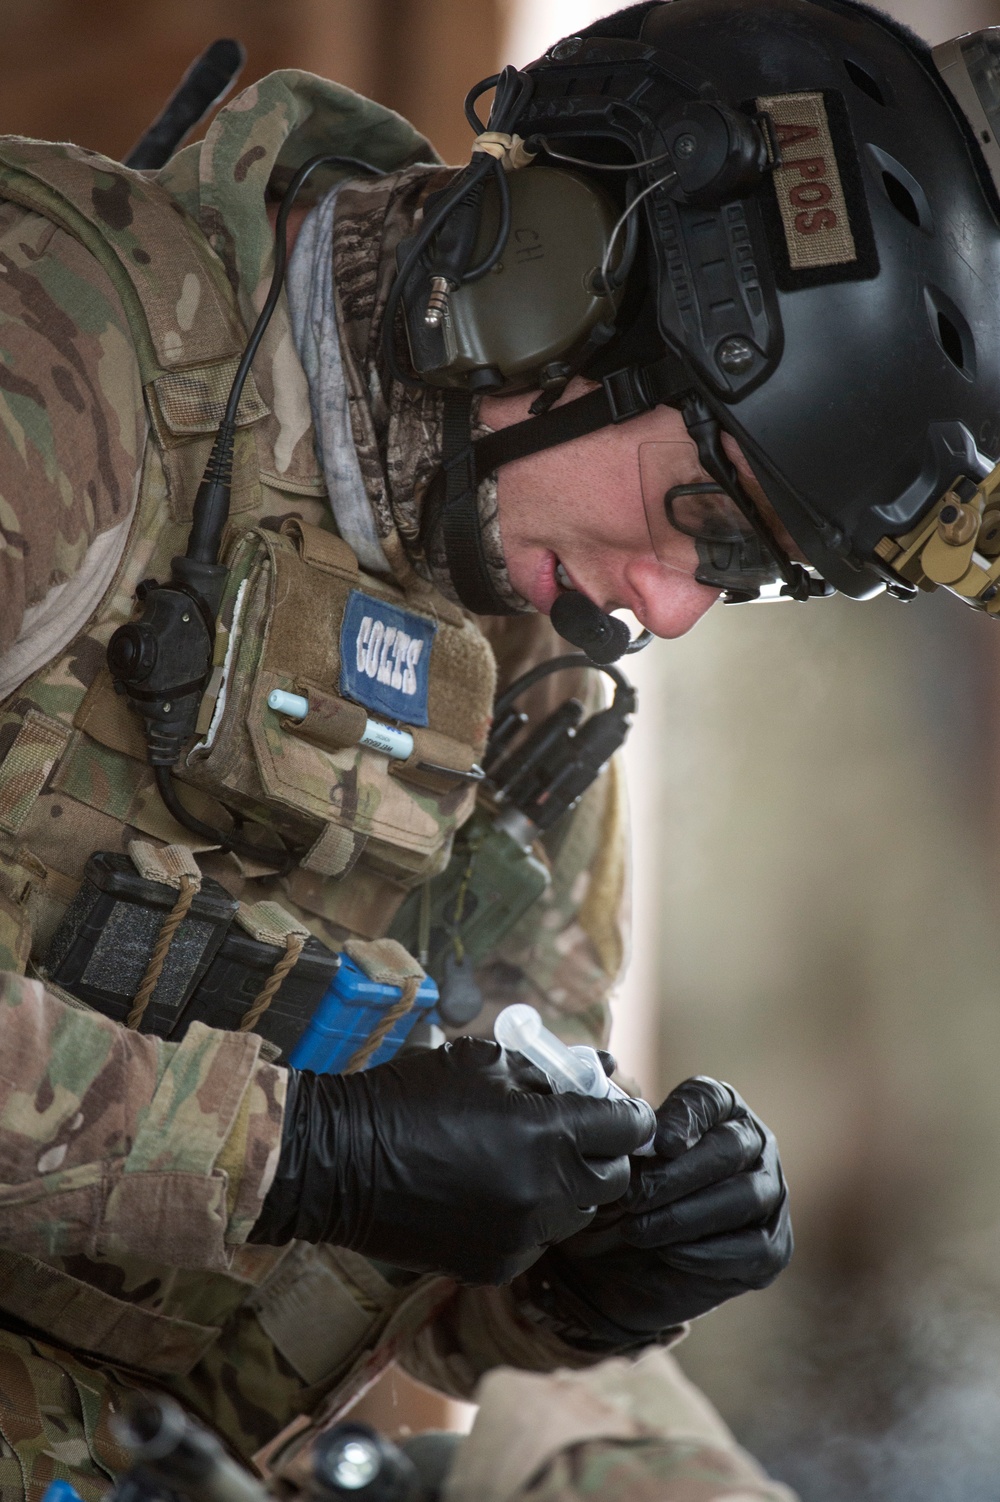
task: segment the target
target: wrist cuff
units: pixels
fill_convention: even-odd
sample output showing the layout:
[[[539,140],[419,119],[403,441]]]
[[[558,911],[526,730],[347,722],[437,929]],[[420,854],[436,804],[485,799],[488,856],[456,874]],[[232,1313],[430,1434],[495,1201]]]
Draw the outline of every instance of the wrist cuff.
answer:
[[[608,1319],[571,1285],[561,1268],[555,1267],[556,1255],[551,1250],[522,1276],[528,1302],[537,1314],[539,1322],[566,1344],[587,1353],[627,1355],[653,1345],[673,1344],[684,1331],[684,1326],[670,1326],[658,1331],[642,1332],[627,1329]]]

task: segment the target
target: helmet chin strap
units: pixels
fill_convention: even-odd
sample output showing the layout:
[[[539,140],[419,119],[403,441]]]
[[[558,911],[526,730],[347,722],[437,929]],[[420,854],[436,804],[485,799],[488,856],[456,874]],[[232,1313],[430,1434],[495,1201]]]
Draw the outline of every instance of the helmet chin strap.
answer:
[[[690,390],[690,379],[672,355],[645,367],[628,367],[604,377],[599,387],[585,395],[475,441],[471,437],[471,396],[463,391],[446,391],[442,468],[429,490],[420,534],[425,548],[435,529],[440,525],[449,572],[462,603],[476,614],[508,615],[514,612],[494,586],[485,557],[476,493],[480,482],[500,466],[636,416],[661,404],[671,403]],[[644,648],[653,638],[645,629],[633,641],[626,624],[607,614],[578,590],[561,592],[550,613],[554,627],[567,641],[583,650],[597,665],[606,665]]]

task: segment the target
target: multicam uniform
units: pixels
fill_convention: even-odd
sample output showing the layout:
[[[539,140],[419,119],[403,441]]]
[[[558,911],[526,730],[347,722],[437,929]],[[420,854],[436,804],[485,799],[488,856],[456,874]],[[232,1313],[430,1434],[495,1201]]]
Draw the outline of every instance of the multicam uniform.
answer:
[[[107,1421],[123,1391],[146,1382],[170,1390],[248,1457],[299,1413],[344,1404],[393,1358],[442,1390],[468,1397],[482,1374],[503,1364],[538,1372],[593,1364],[530,1318],[513,1289],[461,1289],[445,1278],[400,1277],[352,1252],[300,1244],[278,1249],[246,1245],[278,1154],[286,1073],[263,1059],[259,1038],[194,1026],[179,1044],[127,1030],[48,985],[36,968],[93,850],[124,851],[137,836],[200,850],[202,868],[248,902],[269,896],[328,943],[384,934],[409,885],[443,861],[455,826],[470,812],[469,796],[423,788],[395,818],[408,833],[392,847],[390,812],[404,795],[358,751],[344,759],[339,822],[321,820],[306,766],[294,816],[313,838],[303,862],[285,877],[205,848],[168,816],[152,783],[138,726],[111,690],[103,658],[110,631],[130,616],[136,582],[165,575],[186,539],[191,503],[242,345],[270,278],[273,250],[264,195],[313,153],[331,148],[397,171],[434,154],[400,117],[305,74],[280,74],[244,92],[220,114],[205,143],[180,153],[154,184],[81,150],[14,141],[0,145],[0,688],[0,1083],[0,1497],[37,1496],[53,1477],[71,1478],[86,1499],[100,1497],[123,1460]],[[487,1031],[496,1005],[527,997],[567,1036],[604,1040],[608,994],[623,960],[624,867],[620,775],[609,769],[551,842],[552,889],[484,967]],[[314,445],[308,392],[282,302],[265,340],[240,411],[231,533],[254,533],[260,569],[319,588],[344,565]],[[481,682],[458,739],[481,748],[497,660],[501,683],[558,649],[547,621],[534,617],[475,624],[413,571],[397,533],[382,521],[381,544],[406,599],[448,626]],[[648,1433],[642,1483],[675,1497],[777,1496],[728,1442],[657,1443]],[[194,813],[224,819],[210,781],[183,792]],[[357,415],[365,483],[377,484],[372,446]],[[603,1453],[547,1495],[576,1495]],[[353,298],[373,295],[360,264]]]

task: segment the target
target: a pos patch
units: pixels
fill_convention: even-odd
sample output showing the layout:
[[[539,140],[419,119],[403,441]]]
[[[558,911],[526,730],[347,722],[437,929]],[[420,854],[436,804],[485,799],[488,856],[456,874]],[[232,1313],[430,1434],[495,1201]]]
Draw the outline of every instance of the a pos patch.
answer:
[[[847,113],[839,94],[806,92],[758,98],[756,108],[771,117],[780,149],[780,161],[771,178],[778,222],[770,226],[779,284],[789,289],[839,280],[867,278],[877,274],[878,262]]]
[[[340,637],[341,668],[340,693],[360,704],[392,719],[419,727],[427,727],[430,656],[437,627],[435,622],[353,589],[347,601]]]

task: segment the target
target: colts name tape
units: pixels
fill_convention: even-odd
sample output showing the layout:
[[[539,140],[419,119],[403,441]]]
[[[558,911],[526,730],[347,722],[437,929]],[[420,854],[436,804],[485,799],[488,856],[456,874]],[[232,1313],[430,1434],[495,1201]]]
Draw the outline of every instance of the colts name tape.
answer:
[[[416,670],[424,648],[424,641],[410,637],[405,631],[392,625],[385,625],[382,620],[366,615],[361,620],[356,639],[356,657],[358,672],[400,691],[408,696],[416,695],[419,687]]]
[[[392,720],[422,727],[428,725],[428,699],[431,655],[437,628],[437,622],[355,589],[348,596],[340,637],[340,694]]]

